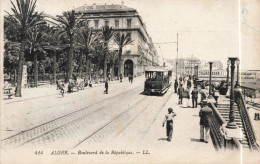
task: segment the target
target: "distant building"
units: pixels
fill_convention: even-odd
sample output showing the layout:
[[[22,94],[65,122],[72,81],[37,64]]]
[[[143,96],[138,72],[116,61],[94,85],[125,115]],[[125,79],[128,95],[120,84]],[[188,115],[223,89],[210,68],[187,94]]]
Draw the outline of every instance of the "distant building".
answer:
[[[158,65],[159,61],[158,60],[158,55],[153,43],[152,39],[147,32],[145,25],[141,17],[135,9],[131,8],[125,6],[123,1],[121,5],[108,5],[106,4],[102,5],[98,5],[94,4],[89,6],[90,5],[86,5],[73,9],[78,13],[83,13],[88,22],[89,27],[99,31],[102,26],[112,26],[116,31],[124,33],[131,33],[131,37],[133,41],[131,44],[123,48],[123,52],[122,56],[123,64],[121,70],[125,77],[129,74],[133,74],[134,76],[138,76],[143,74],[146,67]],[[110,44],[110,48],[117,51],[118,47],[113,41]]]

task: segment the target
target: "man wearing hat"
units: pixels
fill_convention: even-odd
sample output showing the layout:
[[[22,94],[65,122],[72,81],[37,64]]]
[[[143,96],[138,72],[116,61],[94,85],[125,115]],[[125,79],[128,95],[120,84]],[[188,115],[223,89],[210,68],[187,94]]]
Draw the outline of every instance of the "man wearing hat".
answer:
[[[184,87],[183,89],[183,84],[180,84],[180,87],[178,89],[179,100],[179,104],[182,104],[183,97]]]
[[[164,120],[162,125],[164,128],[165,121],[166,123],[166,129],[167,141],[170,142],[172,138],[173,126],[173,119],[176,115],[175,111],[174,113],[172,108],[168,108],[168,112],[165,116],[165,120]]]
[[[192,96],[192,106],[193,108],[197,108],[198,92],[198,91],[195,85],[194,84],[194,89],[193,89],[191,94]]]
[[[202,107],[199,113],[200,119],[200,141],[203,142],[208,143],[209,136],[210,132],[210,126],[211,122],[212,110],[207,106],[207,102],[206,100],[202,102]]]

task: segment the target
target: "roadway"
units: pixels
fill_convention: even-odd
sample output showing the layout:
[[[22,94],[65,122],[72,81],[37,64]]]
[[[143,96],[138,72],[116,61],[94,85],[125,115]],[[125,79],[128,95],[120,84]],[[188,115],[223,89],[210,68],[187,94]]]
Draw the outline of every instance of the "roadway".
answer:
[[[4,100],[2,106],[3,111],[2,118],[2,147],[7,149],[18,148],[22,150],[35,149],[40,150],[48,149],[55,150],[59,149],[72,151],[85,150],[104,149],[109,150],[113,149],[118,150],[127,150],[137,154],[147,150],[151,153],[156,160],[159,156],[164,154],[167,158],[177,158],[191,163],[191,159],[197,158],[204,154],[212,155],[216,153],[211,140],[207,144],[199,141],[199,108],[186,108],[186,105],[178,105],[178,95],[174,93],[171,87],[164,96],[147,96],[142,94],[144,83],[144,77],[139,77],[134,79],[133,85],[125,79],[122,83],[116,82],[110,83],[109,90],[109,94],[103,94],[104,88],[103,84],[98,86],[69,94],[66,94],[64,98],[55,90],[55,87],[45,88],[46,92],[45,97],[41,89],[37,89],[33,90],[34,96],[17,100]],[[166,128],[161,126],[168,108],[172,107],[177,114],[174,123],[173,141],[169,142],[166,141]],[[190,159],[184,159],[188,152],[190,156]]]

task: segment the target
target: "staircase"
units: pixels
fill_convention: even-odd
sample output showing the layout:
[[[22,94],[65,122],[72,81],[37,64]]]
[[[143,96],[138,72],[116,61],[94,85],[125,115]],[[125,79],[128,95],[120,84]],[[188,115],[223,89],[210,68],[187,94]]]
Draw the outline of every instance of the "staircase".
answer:
[[[243,134],[242,134],[241,138],[237,138],[240,142],[242,144],[243,148],[247,148],[247,149],[251,148],[249,146],[248,139],[247,139],[245,131],[243,126],[241,117],[238,107],[236,103],[234,103],[235,108],[234,115],[235,113],[235,118],[234,120],[236,124],[240,129]],[[226,122],[229,122],[229,115],[230,109],[230,105],[229,103],[227,104],[218,104],[217,108],[219,112],[223,118]]]

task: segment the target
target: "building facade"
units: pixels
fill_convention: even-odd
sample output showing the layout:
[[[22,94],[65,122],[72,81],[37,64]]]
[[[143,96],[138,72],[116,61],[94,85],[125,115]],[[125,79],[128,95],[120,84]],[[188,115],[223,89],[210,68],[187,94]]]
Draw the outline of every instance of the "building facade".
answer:
[[[132,43],[128,45],[123,48],[122,57],[122,68],[120,68],[124,76],[128,76],[130,73],[134,76],[138,76],[143,74],[146,67],[150,66],[154,66],[158,65],[158,55],[156,50],[153,44],[152,39],[147,32],[145,25],[137,11],[135,9],[124,6],[123,1],[121,5],[98,5],[94,4],[90,6],[86,5],[73,9],[76,11],[75,12],[84,14],[84,16],[88,21],[88,26],[96,30],[100,30],[104,26],[109,26],[114,28],[116,32],[125,33],[131,33],[131,37],[133,41]],[[108,46],[112,50],[118,50],[118,46],[112,39]]]

